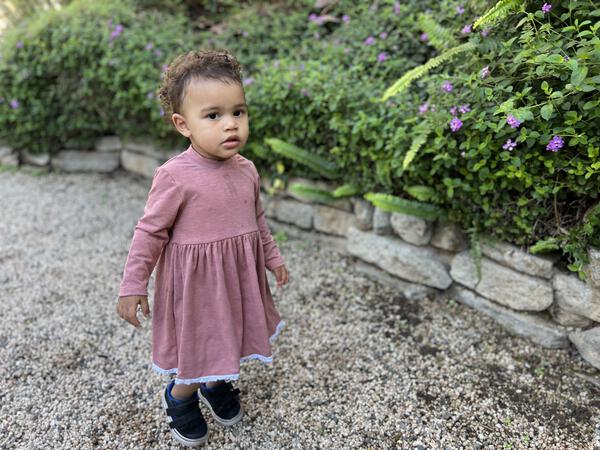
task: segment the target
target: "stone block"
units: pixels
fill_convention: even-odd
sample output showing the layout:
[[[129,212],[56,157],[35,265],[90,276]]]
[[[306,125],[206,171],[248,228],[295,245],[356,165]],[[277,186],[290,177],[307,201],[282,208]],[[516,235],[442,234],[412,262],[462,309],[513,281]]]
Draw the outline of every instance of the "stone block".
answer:
[[[374,207],[372,203],[367,201],[360,198],[352,198],[351,200],[353,204],[353,209],[356,219],[356,227],[362,231],[367,231],[371,229],[373,225],[373,221]]]
[[[421,218],[414,216],[400,213],[392,212],[390,218],[390,224],[395,233],[405,241],[415,245],[427,245],[431,239],[433,228],[432,223]]]
[[[596,327],[585,331],[577,331],[570,333],[568,337],[575,346],[583,358],[592,365],[598,369],[600,369],[600,327]]]
[[[374,206],[373,221],[373,230],[375,234],[382,235],[388,235],[392,233],[391,220],[391,213],[380,208]]]
[[[600,298],[599,291],[579,279],[577,275],[558,272],[554,275],[553,281],[553,285],[555,292],[555,301],[563,310],[595,321],[600,323]]]
[[[103,152],[119,152],[122,148],[122,144],[121,139],[117,136],[104,136],[95,140],[94,146],[96,151]]]
[[[483,254],[499,263],[507,266],[521,272],[531,275],[548,279],[552,278],[553,272],[553,265],[556,258],[544,256],[537,256],[522,250],[514,245],[502,242],[486,242],[484,241],[481,246]]]
[[[551,283],[545,279],[521,273],[498,264],[487,258],[482,257],[481,264],[481,280],[477,280],[475,263],[468,250],[457,255],[453,260],[450,274],[455,281],[475,291],[486,298],[517,310],[534,311],[543,311],[553,303],[553,292]]]
[[[397,238],[378,235],[361,231],[352,225],[348,230],[347,252],[379,267],[389,273],[405,280],[440,289],[447,289],[452,282],[447,270],[434,251],[425,247],[420,247],[404,242]]]
[[[465,250],[468,246],[468,240],[465,234],[458,225],[451,223],[443,223],[438,221],[435,225],[432,238],[431,237],[430,245],[445,250],[453,252],[459,252]]]
[[[544,347],[553,348],[565,348],[569,346],[568,330],[549,321],[544,319],[536,314],[522,312],[518,312],[494,303],[482,297],[467,289],[455,285],[447,292],[450,297],[479,311],[489,316],[513,334],[527,338],[536,343]]]
[[[294,200],[280,198],[275,202],[274,211],[275,218],[280,221],[293,224],[304,229],[311,229],[313,226],[314,211],[316,206],[299,202]]]
[[[50,164],[51,157],[49,153],[45,153],[33,154],[25,150],[21,152],[21,156],[23,164],[28,164],[34,166],[44,167]]]
[[[142,175],[148,178],[153,178],[155,169],[163,163],[163,161],[154,157],[134,152],[125,149],[120,152],[121,165],[124,169],[130,172]]]
[[[347,236],[349,226],[356,226],[356,217],[351,213],[325,206],[317,206],[314,207],[314,226],[316,230],[340,236]]]
[[[107,173],[112,172],[118,168],[120,163],[118,153],[104,153],[92,151],[70,150],[62,150],[55,156],[51,158],[51,167],[68,172],[92,172]]]

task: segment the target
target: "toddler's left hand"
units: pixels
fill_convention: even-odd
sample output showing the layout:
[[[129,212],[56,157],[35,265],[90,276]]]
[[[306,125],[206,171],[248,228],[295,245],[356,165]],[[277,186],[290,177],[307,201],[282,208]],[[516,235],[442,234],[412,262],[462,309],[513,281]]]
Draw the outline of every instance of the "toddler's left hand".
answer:
[[[287,283],[289,279],[289,275],[287,269],[284,264],[274,269],[273,271],[276,277],[277,283],[276,288],[280,288]]]

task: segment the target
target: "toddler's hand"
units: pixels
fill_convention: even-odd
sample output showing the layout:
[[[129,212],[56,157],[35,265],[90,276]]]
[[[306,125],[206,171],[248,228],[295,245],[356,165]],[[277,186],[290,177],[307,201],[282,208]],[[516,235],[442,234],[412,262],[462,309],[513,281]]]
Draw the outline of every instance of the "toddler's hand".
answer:
[[[137,317],[137,309],[138,305],[141,305],[141,309],[143,313],[144,317],[148,318],[150,311],[147,296],[122,296],[124,297],[119,297],[117,307],[117,312],[119,316],[127,321],[138,329],[141,325]]]
[[[276,277],[277,283],[276,288],[280,288],[287,283],[289,279],[289,275],[287,269],[284,264],[274,269],[274,272]]]

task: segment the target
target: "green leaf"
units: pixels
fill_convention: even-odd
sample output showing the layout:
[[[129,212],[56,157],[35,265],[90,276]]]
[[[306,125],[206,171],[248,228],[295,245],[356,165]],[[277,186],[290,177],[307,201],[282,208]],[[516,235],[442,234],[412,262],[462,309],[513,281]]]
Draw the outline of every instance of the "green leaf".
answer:
[[[430,204],[422,203],[405,199],[388,194],[376,193],[367,193],[363,197],[381,209],[392,212],[396,212],[416,216],[428,220],[435,220],[439,218],[446,218],[446,213],[442,209]]]
[[[335,199],[330,192],[311,186],[300,183],[294,183],[289,186],[289,191],[299,196],[308,200],[327,203],[331,202]]]
[[[317,155],[311,153],[292,144],[288,143],[276,138],[266,138],[265,141],[276,153],[294,160],[307,166],[329,179],[338,179],[341,175],[335,164]]]
[[[341,186],[340,186],[334,190],[332,194],[334,198],[346,197],[355,195],[359,193],[359,189],[355,185],[349,184],[345,184]]]
[[[544,105],[541,109],[541,115],[545,120],[549,120],[552,115],[554,108],[552,104],[551,103]]]
[[[436,191],[432,188],[428,186],[418,185],[413,186],[409,186],[404,188],[407,193],[418,200],[425,202],[429,201],[435,197]]]
[[[571,83],[575,86],[579,86],[583,81],[586,78],[588,70],[587,67],[578,67],[572,72],[571,77]]]

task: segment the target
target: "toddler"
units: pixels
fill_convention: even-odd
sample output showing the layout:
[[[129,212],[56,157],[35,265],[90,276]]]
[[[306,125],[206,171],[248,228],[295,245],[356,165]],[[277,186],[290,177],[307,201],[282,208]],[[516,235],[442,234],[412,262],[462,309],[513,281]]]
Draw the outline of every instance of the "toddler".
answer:
[[[183,445],[196,446],[208,440],[208,427],[199,407],[199,401],[206,405],[217,422],[226,426],[236,424],[243,416],[238,389],[233,388],[230,381],[239,379],[240,362],[251,359],[272,362],[271,344],[284,325],[276,308],[270,291],[265,266],[276,275],[277,289],[288,283],[289,275],[266,222],[259,196],[260,180],[254,164],[238,153],[247,142],[249,131],[248,111],[237,60],[226,50],[188,52],[179,56],[169,65],[158,92],[163,108],[177,130],[191,142],[188,148],[156,169],[143,214],[135,228],[120,287],[117,311],[120,316],[136,327],[141,326],[136,315],[138,308],[148,317],[147,283],[156,264],[155,291],[152,318],[152,366],[158,373],[175,375],[162,394],[161,399],[174,438]]]

